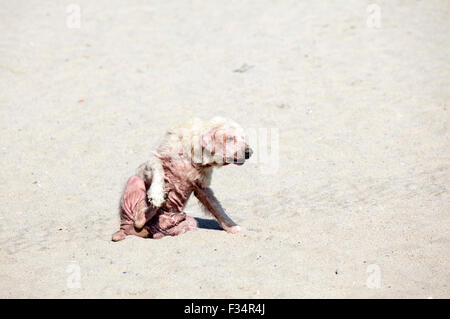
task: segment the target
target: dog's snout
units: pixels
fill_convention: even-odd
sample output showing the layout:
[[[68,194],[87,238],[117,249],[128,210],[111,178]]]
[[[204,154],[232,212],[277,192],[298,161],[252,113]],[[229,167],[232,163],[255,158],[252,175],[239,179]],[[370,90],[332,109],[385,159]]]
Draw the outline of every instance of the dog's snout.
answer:
[[[248,147],[248,148],[245,149],[245,159],[249,159],[253,153],[253,150],[252,149]]]

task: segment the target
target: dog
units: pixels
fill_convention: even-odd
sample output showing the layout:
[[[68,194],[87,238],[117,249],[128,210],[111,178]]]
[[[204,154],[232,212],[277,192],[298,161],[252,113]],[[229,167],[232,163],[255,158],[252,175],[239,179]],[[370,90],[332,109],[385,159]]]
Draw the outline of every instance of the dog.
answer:
[[[220,117],[215,117],[208,121],[196,118],[168,131],[150,160],[142,164],[138,168],[135,176],[130,177],[126,184],[120,203],[119,209],[121,221],[120,230],[113,234],[112,241],[122,241],[127,235],[133,235],[145,238],[161,238],[165,236],[174,236],[197,229],[197,223],[195,219],[187,215],[182,211],[192,192],[203,205],[206,211],[210,213],[215,217],[222,228],[229,233],[238,233],[240,228],[225,212],[210,187],[212,172],[213,168],[230,164],[241,165],[250,158],[253,152],[245,140],[243,129],[234,121]]]

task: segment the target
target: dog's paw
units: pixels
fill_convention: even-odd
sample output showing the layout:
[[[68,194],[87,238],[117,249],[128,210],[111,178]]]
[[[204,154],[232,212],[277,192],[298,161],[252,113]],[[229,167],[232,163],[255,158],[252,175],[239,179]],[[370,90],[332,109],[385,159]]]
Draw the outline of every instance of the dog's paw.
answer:
[[[243,230],[240,226],[236,225],[237,226],[227,227],[223,227],[225,231],[232,234],[236,234],[242,231]]]
[[[126,235],[124,231],[122,230],[120,230],[118,231],[112,235],[112,241],[116,242],[125,239]]]
[[[165,198],[164,193],[154,192],[148,192],[148,200],[151,205],[155,207],[161,207],[164,202],[165,202]]]

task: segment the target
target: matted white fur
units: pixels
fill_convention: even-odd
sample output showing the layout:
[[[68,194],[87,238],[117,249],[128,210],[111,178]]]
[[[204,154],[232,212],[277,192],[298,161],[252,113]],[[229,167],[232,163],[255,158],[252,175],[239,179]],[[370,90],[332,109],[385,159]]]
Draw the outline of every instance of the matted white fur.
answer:
[[[164,172],[160,157],[169,153],[174,161],[181,153],[186,157],[191,159],[193,163],[204,165],[221,166],[231,163],[229,159],[234,157],[236,153],[242,157],[246,145],[244,131],[241,126],[232,120],[221,117],[215,117],[207,121],[198,118],[194,118],[174,128],[168,130],[163,140],[150,160],[139,166],[137,175],[152,183],[147,193],[149,202],[156,207],[160,207],[164,202],[165,197],[164,188]],[[235,137],[235,140],[226,142],[215,140],[211,134],[211,130],[215,130],[215,135],[226,135]],[[211,179],[211,171],[209,168],[201,178],[201,183],[204,187],[209,186]],[[214,152],[211,152],[211,147],[214,147]]]
[[[238,232],[240,228],[227,216],[209,186],[211,182],[212,168],[232,163],[240,165],[251,156],[251,150],[245,140],[244,131],[241,126],[232,120],[221,117],[215,117],[207,121],[195,118],[169,130],[153,155],[151,159],[139,166],[136,175],[144,179],[150,186],[147,193],[149,202],[155,207],[160,207],[164,204],[166,196],[165,187],[164,165],[185,167],[177,172],[181,179],[196,185],[194,193],[204,206],[205,210],[213,214],[225,230],[233,233]]]

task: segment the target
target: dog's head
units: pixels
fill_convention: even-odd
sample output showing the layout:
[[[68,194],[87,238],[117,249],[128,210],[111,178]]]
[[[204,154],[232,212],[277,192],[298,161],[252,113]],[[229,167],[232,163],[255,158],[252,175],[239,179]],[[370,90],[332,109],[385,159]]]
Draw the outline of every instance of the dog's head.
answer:
[[[219,117],[215,117],[206,123],[203,127],[203,131],[199,140],[202,153],[202,164],[206,165],[221,166],[231,164],[242,165],[246,160],[250,158],[253,152],[245,140],[244,130],[235,122],[231,120]]]

